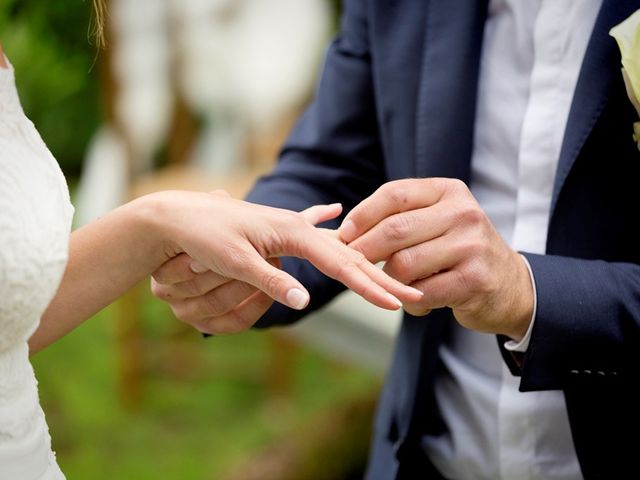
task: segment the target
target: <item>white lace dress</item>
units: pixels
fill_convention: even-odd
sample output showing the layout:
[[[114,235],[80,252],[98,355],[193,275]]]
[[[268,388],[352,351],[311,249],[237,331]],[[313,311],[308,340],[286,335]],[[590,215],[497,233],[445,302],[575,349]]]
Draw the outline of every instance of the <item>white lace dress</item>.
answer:
[[[67,261],[69,236],[73,212],[65,180],[57,163],[42,141],[34,126],[23,113],[15,87],[13,68],[0,69],[0,480],[59,480],[65,478],[57,465],[44,415],[39,403],[36,380],[28,356],[27,340],[37,327],[41,316],[57,290]]]

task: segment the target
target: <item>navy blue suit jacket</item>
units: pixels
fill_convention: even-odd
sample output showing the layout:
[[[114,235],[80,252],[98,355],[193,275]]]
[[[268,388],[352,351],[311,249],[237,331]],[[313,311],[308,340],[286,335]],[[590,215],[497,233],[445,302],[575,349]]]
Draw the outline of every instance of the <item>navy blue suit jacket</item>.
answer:
[[[520,363],[502,352],[513,373],[521,376],[521,391],[563,389],[576,450],[585,478],[628,478],[629,473],[640,470],[636,453],[640,427],[640,231],[638,227],[640,154],[632,139],[632,123],[638,119],[626,95],[620,69],[620,53],[607,31],[640,7],[640,0],[604,0],[584,59],[570,113],[555,181],[546,255],[526,254],[536,279],[538,308],[530,346]],[[341,32],[330,46],[315,98],[294,129],[273,172],[258,181],[248,198],[252,201],[299,210],[313,204],[342,202],[347,211],[385,182],[399,178],[442,176],[469,180],[479,61],[487,6],[483,0],[346,0]],[[422,318],[405,315],[378,412],[368,477],[372,479],[426,478],[410,466],[422,434],[442,431],[443,427],[431,389],[438,366],[437,349],[453,319],[445,308]],[[323,276],[306,262],[287,258],[283,265],[309,288],[313,302],[303,314],[276,305],[258,322],[261,327],[292,322],[331,300],[343,287]]]

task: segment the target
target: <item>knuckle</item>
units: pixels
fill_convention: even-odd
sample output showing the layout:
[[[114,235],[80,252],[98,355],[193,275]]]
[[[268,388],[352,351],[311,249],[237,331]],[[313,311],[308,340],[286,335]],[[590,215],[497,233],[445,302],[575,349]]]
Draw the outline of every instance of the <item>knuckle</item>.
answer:
[[[263,257],[268,257],[272,255],[277,255],[285,253],[290,254],[297,254],[303,251],[309,234],[313,232],[314,226],[303,218],[299,213],[293,212],[282,212],[274,222],[269,232],[263,232],[264,243],[263,248],[259,248]]]
[[[228,245],[224,249],[229,259],[233,259],[232,261],[226,262],[226,270],[233,272],[228,276],[233,277],[234,273],[243,275],[251,272],[254,267],[254,263],[249,253],[243,248],[235,248],[234,246]]]
[[[410,234],[412,227],[407,215],[394,215],[388,219],[385,223],[383,231],[386,238],[391,241],[399,241],[405,238]]]
[[[479,225],[483,223],[485,218],[484,212],[478,207],[474,205],[472,207],[471,205],[462,209],[461,215],[464,222],[469,225]]]
[[[217,294],[214,292],[209,292],[211,293],[202,296],[204,303],[204,307],[209,315],[215,316],[219,316],[223,314],[228,310],[224,303],[220,301]]]
[[[354,222],[356,226],[361,227],[362,223],[367,219],[373,217],[375,213],[370,201],[364,201],[355,207],[355,209],[349,214],[349,218]]]
[[[338,255],[336,264],[335,275],[332,275],[334,279],[341,280],[345,280],[357,265],[361,265],[365,257],[361,252],[354,250],[351,255],[347,255],[343,253]]]
[[[351,267],[350,267],[343,262],[338,262],[334,275],[331,275],[334,279],[339,280],[343,280],[347,275]]]
[[[474,205],[465,203],[457,205],[450,210],[453,222],[455,225],[465,227],[472,227],[480,225],[483,223],[485,216],[482,210]]]
[[[368,261],[364,253],[358,249],[352,249],[342,252],[338,255],[337,268],[338,276],[340,277],[348,275],[352,270],[359,269],[365,265]]]
[[[409,199],[407,190],[401,181],[393,181],[395,182],[390,182],[384,185],[380,188],[381,192],[386,198],[387,201],[393,204],[403,205],[407,203]]]
[[[269,271],[264,273],[262,277],[261,284],[263,288],[267,292],[272,293],[277,292],[279,288],[282,284],[282,279],[280,273]]]
[[[182,286],[184,290],[188,296],[200,296],[206,293],[202,287],[199,282],[198,283],[195,278],[190,280],[183,282]]]
[[[490,271],[484,266],[484,262],[473,260],[471,261],[465,262],[460,270],[460,280],[468,292],[479,294],[487,294],[491,289],[491,283]]]

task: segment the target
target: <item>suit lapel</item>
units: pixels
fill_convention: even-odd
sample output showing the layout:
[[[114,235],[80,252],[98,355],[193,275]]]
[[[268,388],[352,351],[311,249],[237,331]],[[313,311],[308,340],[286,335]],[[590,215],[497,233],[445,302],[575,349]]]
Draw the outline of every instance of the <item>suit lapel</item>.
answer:
[[[460,178],[468,182],[472,149],[480,53],[486,16],[487,0],[431,0],[426,5],[425,33],[416,117],[416,174],[420,177],[440,176]],[[428,318],[406,316],[399,342],[400,355],[407,357],[401,362],[405,368],[402,374],[407,376],[400,384],[409,386],[397,393],[399,397],[399,411],[397,415],[400,437],[407,438],[418,434],[426,402],[426,392],[433,379],[438,345],[451,315],[447,309],[431,313]]]
[[[621,74],[620,54],[615,41],[609,34],[609,30],[629,16],[640,7],[640,0],[604,0],[592,33],[578,79],[569,115],[555,179],[551,208],[551,215],[554,212],[561,189],[585,142],[604,109],[608,99],[611,87]]]
[[[416,172],[419,177],[434,176],[456,177],[468,181],[470,173],[470,161],[472,151],[480,54],[488,0],[471,1],[465,0],[431,0],[426,5],[425,33],[416,123]]]

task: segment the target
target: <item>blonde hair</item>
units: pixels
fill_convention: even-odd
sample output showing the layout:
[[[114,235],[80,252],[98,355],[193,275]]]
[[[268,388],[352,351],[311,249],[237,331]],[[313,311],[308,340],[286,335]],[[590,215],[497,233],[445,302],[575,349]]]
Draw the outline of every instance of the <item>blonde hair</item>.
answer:
[[[94,40],[98,48],[103,48],[106,42],[105,37],[106,4],[106,0],[93,0],[93,14],[90,29],[90,35]]]

